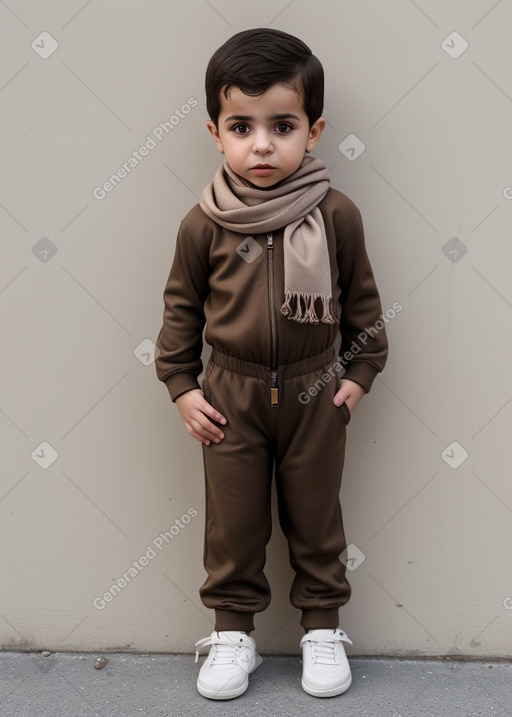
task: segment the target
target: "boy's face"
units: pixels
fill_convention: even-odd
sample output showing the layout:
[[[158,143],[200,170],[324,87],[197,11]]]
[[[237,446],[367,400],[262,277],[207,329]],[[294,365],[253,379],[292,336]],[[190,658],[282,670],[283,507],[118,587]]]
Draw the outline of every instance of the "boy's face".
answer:
[[[311,151],[316,145],[325,126],[325,120],[321,117],[310,128],[308,117],[303,108],[302,100],[295,90],[276,83],[260,96],[248,96],[237,87],[230,88],[227,99],[221,91],[221,108],[217,126],[209,119],[207,124],[219,151],[223,153],[232,170],[258,188],[268,188],[288,177],[300,166],[306,151]]]

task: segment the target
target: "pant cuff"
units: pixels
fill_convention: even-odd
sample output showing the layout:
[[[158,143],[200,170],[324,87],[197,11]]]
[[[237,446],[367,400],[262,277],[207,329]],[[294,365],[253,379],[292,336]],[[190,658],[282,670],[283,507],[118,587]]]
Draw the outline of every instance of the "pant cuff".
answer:
[[[221,610],[215,609],[215,625],[214,629],[217,631],[244,631],[248,632],[254,630],[254,613],[219,609]]]
[[[301,625],[305,630],[318,629],[336,629],[339,625],[339,608],[327,608],[325,609],[303,609],[302,612]]]

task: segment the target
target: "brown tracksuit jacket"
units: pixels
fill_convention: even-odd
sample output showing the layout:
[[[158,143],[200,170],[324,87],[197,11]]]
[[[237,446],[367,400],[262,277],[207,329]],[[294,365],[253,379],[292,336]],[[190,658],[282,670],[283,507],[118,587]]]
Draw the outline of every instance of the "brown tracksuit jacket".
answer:
[[[387,358],[388,347],[385,329],[381,327],[381,303],[366,250],[361,216],[355,204],[342,192],[331,188],[318,206],[324,219],[330,259],[334,307],[340,324],[300,324],[284,317],[279,311],[284,295],[283,230],[250,238],[222,227],[206,216],[197,203],[183,219],[178,234],[174,259],[164,293],[163,324],[157,339],[157,356],[155,362],[157,377],[166,384],[173,401],[184,392],[199,387],[197,379],[202,370],[201,354],[203,330],[206,322],[205,341],[214,348],[227,355],[273,368],[320,354],[334,344],[339,330],[342,337],[340,354],[347,369],[343,377],[359,383],[368,392],[377,373],[383,369]]]

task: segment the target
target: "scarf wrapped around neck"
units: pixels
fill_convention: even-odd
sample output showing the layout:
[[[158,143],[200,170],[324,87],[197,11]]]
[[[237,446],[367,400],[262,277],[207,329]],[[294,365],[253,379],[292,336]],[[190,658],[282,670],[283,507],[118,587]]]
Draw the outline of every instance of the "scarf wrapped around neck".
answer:
[[[330,175],[322,160],[306,154],[301,164],[295,172],[271,189],[260,189],[250,185],[233,172],[225,160],[218,169],[212,181],[202,192],[199,203],[204,212],[213,220],[228,230],[244,234],[273,232],[284,227],[283,245],[284,259],[284,299],[280,312],[289,319],[301,323],[319,323],[315,307],[316,299],[320,300],[322,305],[321,322],[331,324],[336,322],[333,310],[330,266],[324,222],[318,204],[330,189]]]

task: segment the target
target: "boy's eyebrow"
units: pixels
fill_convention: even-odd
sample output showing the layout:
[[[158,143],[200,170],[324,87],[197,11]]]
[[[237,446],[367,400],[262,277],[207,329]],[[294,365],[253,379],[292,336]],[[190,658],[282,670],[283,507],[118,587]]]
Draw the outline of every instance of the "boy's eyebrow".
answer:
[[[270,116],[268,119],[273,121],[277,120],[294,119],[300,121],[299,117],[291,113],[281,113]],[[253,116],[241,115],[231,115],[223,121],[227,122],[235,120],[242,121],[254,121],[255,118]]]

